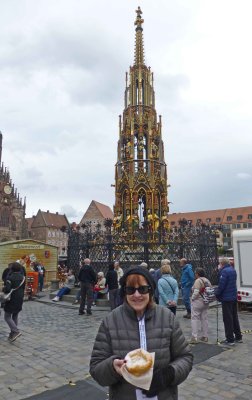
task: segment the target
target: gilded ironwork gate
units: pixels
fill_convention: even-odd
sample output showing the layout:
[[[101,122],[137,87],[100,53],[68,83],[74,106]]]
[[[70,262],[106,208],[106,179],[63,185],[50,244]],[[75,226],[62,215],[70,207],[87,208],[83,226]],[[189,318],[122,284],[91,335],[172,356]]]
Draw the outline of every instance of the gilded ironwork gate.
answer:
[[[113,233],[111,229],[111,224],[107,222],[105,233],[101,230],[99,225],[95,230],[88,224],[81,228],[77,227],[71,228],[68,232],[69,237],[68,248],[68,267],[72,267],[77,275],[81,259],[90,258],[93,266],[97,272],[102,271],[106,274],[109,263],[118,260],[123,270],[130,266],[138,265],[143,261],[147,263],[149,268],[159,269],[162,258],[167,258],[171,260],[172,271],[175,278],[179,280],[180,274],[179,260],[183,257],[187,259],[192,265],[194,269],[202,266],[205,270],[207,276],[213,284],[216,283],[217,277],[218,256],[217,252],[216,235],[216,229],[202,224],[196,226],[192,226],[186,223],[181,223],[179,228],[175,228],[165,235],[160,232],[154,235],[144,229],[134,233],[134,237],[125,236]]]

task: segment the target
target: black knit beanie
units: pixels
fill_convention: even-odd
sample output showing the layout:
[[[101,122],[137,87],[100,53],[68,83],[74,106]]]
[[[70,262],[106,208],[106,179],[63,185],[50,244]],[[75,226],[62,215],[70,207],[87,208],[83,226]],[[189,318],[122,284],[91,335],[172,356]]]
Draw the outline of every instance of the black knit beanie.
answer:
[[[125,289],[127,277],[130,275],[136,274],[137,275],[142,275],[146,280],[148,284],[151,288],[151,294],[153,295],[155,291],[156,285],[156,284],[152,276],[149,271],[146,268],[139,266],[135,267],[131,267],[127,269],[122,277],[121,276],[120,283],[121,287],[120,292],[120,296],[123,298],[125,295]]]

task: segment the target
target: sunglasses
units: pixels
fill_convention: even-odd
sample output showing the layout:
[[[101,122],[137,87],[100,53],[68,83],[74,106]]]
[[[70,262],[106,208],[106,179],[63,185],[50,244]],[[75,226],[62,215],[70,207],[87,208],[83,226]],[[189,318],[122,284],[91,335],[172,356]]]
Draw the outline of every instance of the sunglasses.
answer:
[[[135,293],[136,291],[136,289],[139,293],[140,294],[146,294],[150,292],[151,288],[150,286],[145,285],[143,286],[139,286],[138,288],[134,287],[128,286],[125,287],[125,292],[127,295],[131,295]]]

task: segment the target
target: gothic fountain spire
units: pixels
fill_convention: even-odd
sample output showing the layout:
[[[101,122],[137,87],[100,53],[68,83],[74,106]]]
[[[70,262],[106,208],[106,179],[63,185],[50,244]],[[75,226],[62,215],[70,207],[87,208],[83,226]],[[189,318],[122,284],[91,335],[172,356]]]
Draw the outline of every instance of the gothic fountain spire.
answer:
[[[162,138],[162,131],[161,116],[158,120],[155,105],[155,94],[153,84],[153,74],[150,68],[145,65],[144,57],[143,30],[142,26],[143,22],[141,8],[136,9],[135,30],[135,60],[126,77],[126,83],[123,115],[119,117],[119,134],[115,180],[114,230],[126,233],[133,237],[135,231],[144,229],[148,225],[148,231],[155,235],[162,229],[166,232],[168,224],[167,177],[166,164],[164,158],[164,146]]]
[[[135,39],[135,52],[134,65],[138,66],[139,65],[144,65],[144,49],[143,34],[143,30],[142,25],[144,21],[141,16],[142,12],[140,7],[136,10],[137,16],[135,22],[136,27],[135,32],[136,30]]]

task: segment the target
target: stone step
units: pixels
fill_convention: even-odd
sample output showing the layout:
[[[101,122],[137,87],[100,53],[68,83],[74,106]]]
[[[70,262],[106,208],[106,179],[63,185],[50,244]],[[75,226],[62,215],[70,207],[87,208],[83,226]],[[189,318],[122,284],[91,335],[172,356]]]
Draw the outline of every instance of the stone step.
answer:
[[[64,295],[62,299],[66,302],[73,303],[78,292],[80,288],[76,287],[70,290],[72,291],[67,295]],[[96,303],[97,307],[98,305],[103,307],[109,307],[109,300],[105,298],[100,298],[98,299],[97,299]],[[180,292],[177,305],[181,307],[183,304],[181,294]],[[58,291],[52,291],[50,294],[50,299],[52,299],[56,296],[57,292]]]
[[[63,301],[73,304],[71,303],[74,303],[76,296],[76,292],[77,294],[78,290],[72,289],[70,293],[66,295],[65,294],[62,298]],[[95,303],[98,306],[105,307],[109,307],[109,300],[105,298],[100,298],[102,299],[97,299]],[[55,291],[50,293],[49,297],[51,300],[56,296],[58,291]]]
[[[107,299],[97,299],[95,303],[97,306],[104,307],[108,307],[110,308],[109,300]]]

